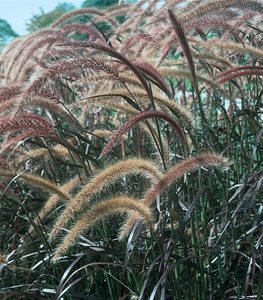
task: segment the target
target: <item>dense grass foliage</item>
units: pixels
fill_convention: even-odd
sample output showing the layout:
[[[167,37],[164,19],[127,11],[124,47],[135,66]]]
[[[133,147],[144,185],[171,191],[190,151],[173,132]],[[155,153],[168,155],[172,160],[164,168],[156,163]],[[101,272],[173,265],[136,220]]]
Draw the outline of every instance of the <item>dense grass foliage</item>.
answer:
[[[194,0],[187,2],[178,0],[156,1],[141,1],[135,4],[123,4],[104,10],[85,8],[67,13],[49,27],[25,37],[17,39],[2,51],[0,59],[0,137],[0,186],[1,192],[0,209],[0,299],[142,299],[262,299],[263,289],[262,223],[263,141],[262,114],[263,76],[262,1],[238,0]]]

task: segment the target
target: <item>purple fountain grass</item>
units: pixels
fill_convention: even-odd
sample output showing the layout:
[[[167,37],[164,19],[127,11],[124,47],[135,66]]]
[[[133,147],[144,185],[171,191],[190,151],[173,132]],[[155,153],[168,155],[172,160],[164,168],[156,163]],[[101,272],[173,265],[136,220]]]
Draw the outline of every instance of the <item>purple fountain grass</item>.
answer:
[[[58,31],[64,34],[70,34],[78,32],[81,33],[91,34],[98,37],[99,38],[103,38],[102,34],[95,29],[93,25],[88,25],[80,23],[71,24],[66,24],[62,26],[64,27],[59,28],[59,30]],[[103,39],[102,41],[104,41]]]
[[[246,44],[242,44],[234,42],[228,41],[226,42],[221,39],[213,39],[215,40],[210,40],[203,42],[200,43],[200,47],[201,46],[205,49],[213,49],[213,48],[225,50],[231,50],[235,51],[239,53],[246,53],[256,58],[262,59],[263,57],[263,51],[259,48],[251,46]]]
[[[235,78],[242,76],[247,76],[252,75],[263,76],[263,68],[262,66],[246,65],[244,66],[239,66],[228,69],[214,76],[214,79],[220,84],[222,84]]]
[[[120,51],[125,53],[127,50],[127,49],[131,48],[134,43],[140,43],[140,41],[146,42],[147,46],[150,42],[153,46],[159,47],[158,42],[160,40],[156,38],[159,38],[155,36],[145,32],[139,32],[126,39],[121,47]]]
[[[42,72],[36,79],[25,88],[23,94],[23,98],[18,99],[16,109],[15,107],[14,115],[21,110],[21,109],[28,101],[32,96],[42,89],[44,84],[47,80],[55,77],[64,73],[69,72],[78,68],[88,68],[96,71],[100,71],[105,72],[110,74],[116,78],[119,78],[117,73],[114,69],[100,61],[85,59],[78,58],[74,59],[62,60],[53,64],[47,69]]]
[[[189,0],[186,5],[181,8],[179,12],[181,13],[179,14],[183,14],[187,12],[187,13],[190,12],[190,11],[195,9],[203,0]],[[170,1],[171,0],[168,0],[168,4]],[[173,2],[172,0],[171,2]]]
[[[225,58],[222,57],[218,55],[207,52],[203,52],[197,53],[199,52],[193,52],[193,57],[194,55],[197,59],[208,60],[211,65],[214,66],[215,64],[211,62],[209,61],[215,61],[216,62],[221,64],[222,65],[221,68],[222,70],[222,67],[228,67],[232,68],[233,66],[233,65],[230,61]]]
[[[57,145],[49,149],[44,147],[42,148],[36,148],[26,152],[18,158],[18,163],[22,162],[29,159],[33,160],[36,158],[43,157],[44,160],[50,158],[50,153],[52,153],[52,155],[58,155],[56,156],[66,157],[70,156],[70,152],[69,152],[68,148],[65,147],[59,144],[57,144]]]
[[[105,22],[109,21],[114,29],[120,26],[120,24],[118,23],[116,23],[116,17],[121,16],[127,16],[127,9],[132,5],[128,3],[120,3],[119,5],[115,5],[111,6],[108,8],[103,10],[104,14],[103,16],[95,15],[94,16],[93,20],[92,18],[93,24],[97,24],[104,21]],[[117,26],[113,25],[116,24],[117,24]]]
[[[78,15],[86,15],[84,14],[95,15],[104,16],[105,14],[104,12],[98,9],[94,8],[80,8],[82,9],[77,9],[69,12],[63,15],[59,18],[52,24],[51,23],[51,28],[55,28],[57,27],[67,20]],[[116,25],[115,22],[114,25]]]
[[[20,62],[17,63],[15,78],[19,78],[18,77],[24,67],[28,66],[26,65],[28,61],[34,54],[36,50],[42,49],[47,46],[46,52],[48,52],[48,49],[55,43],[59,42],[63,42],[67,40],[61,33],[62,32],[57,31],[51,36],[40,36],[27,50],[27,51],[24,56],[21,57]]]
[[[40,72],[43,67],[45,68],[45,62],[39,58],[38,58],[34,55],[35,56],[31,57],[31,60],[26,63],[23,67],[21,71],[15,75],[16,77],[16,81],[19,82],[23,83],[23,90],[27,85],[31,78]]]
[[[40,37],[51,35],[53,35],[56,30],[54,29],[44,29],[42,30],[37,32],[24,38],[23,41],[20,42],[16,48],[12,56],[8,59],[10,63],[7,69],[7,77],[9,77],[14,68],[14,67],[17,63],[18,65],[19,59],[23,57],[23,53],[25,53],[31,45],[33,41],[37,40]]]
[[[8,137],[1,145],[0,153],[2,154],[9,150],[10,147],[16,144],[29,138],[40,137],[56,138],[56,135],[45,129],[25,129],[27,130],[23,130],[21,134],[16,135],[15,137]]]
[[[262,1],[254,0],[240,0],[235,4],[230,7],[236,8],[242,10],[246,11],[244,12],[250,11],[262,14],[263,12],[263,6]]]
[[[13,108],[14,110],[15,102],[16,101],[6,101],[2,103],[1,102],[1,106],[0,117],[5,116],[12,114]]]
[[[164,177],[151,188],[145,195],[143,200],[146,205],[152,205],[156,198],[163,190],[167,188],[173,183],[182,178],[184,174],[194,171],[201,167],[227,167],[229,164],[227,159],[223,156],[212,153],[203,153],[205,154],[200,154],[187,159],[182,161],[165,173]]]
[[[249,76],[254,75],[259,76],[263,76],[263,70],[257,70],[253,69],[255,70],[250,70],[240,71],[236,73],[232,73],[225,76],[218,81],[219,84],[224,84],[226,82],[238,77],[245,76]]]
[[[36,95],[31,99],[33,100],[29,103],[29,107],[40,107],[47,110],[53,115],[60,117],[63,121],[65,121],[70,125],[72,129],[77,130],[82,130],[82,128],[78,123],[74,117],[60,104],[59,103],[57,99],[56,98],[56,102],[52,101],[52,98],[40,96],[41,95]]]
[[[60,59],[69,57],[74,58],[81,57],[80,55],[78,56],[73,50],[69,49],[63,49],[53,48],[51,47],[48,51],[48,52],[44,54],[41,58],[41,66],[43,69],[47,69],[50,65],[50,63],[48,64],[47,62],[51,61],[50,60],[54,62],[60,60]],[[43,68],[42,66],[44,62],[47,65]],[[81,76],[80,72],[79,75]]]
[[[39,131],[44,132],[48,135],[51,136],[56,136],[56,133],[54,129],[53,125],[43,118],[32,113],[20,113],[20,114],[15,117],[16,118],[8,117],[4,117],[0,118],[0,133],[1,135],[12,132],[19,131],[23,131],[27,129]]]
[[[211,0],[208,2],[200,3],[200,4],[196,6],[194,10],[189,12],[185,14],[182,18],[186,23],[190,18],[190,20],[197,19],[209,14],[214,13],[215,13],[220,10],[224,9],[226,10],[230,8],[236,8],[242,10],[249,10],[258,12],[262,13],[263,11],[263,5],[259,1],[247,0]]]
[[[23,173],[8,169],[9,170],[0,170],[0,177],[14,177],[23,179],[25,181],[30,184],[34,186],[38,186],[44,190],[52,192],[57,194],[64,199],[69,200],[70,197],[67,192],[66,192],[54,183],[48,179],[42,177],[35,174],[25,173]]]
[[[128,28],[133,21],[134,13],[138,14],[138,10],[148,1],[146,0],[140,0],[142,1],[138,1],[138,2],[131,6],[131,9],[127,11],[127,15],[131,17],[129,18],[119,26],[115,28],[117,28],[115,32],[115,35],[119,35],[127,28]]]
[[[111,198],[100,202],[93,205],[88,212],[87,212],[77,221],[73,227],[66,236],[54,254],[53,261],[56,261],[61,255],[67,251],[70,246],[74,243],[77,238],[83,231],[88,229],[92,227],[99,221],[105,219],[105,217],[116,214],[118,212],[125,213],[133,211],[137,213],[138,218],[152,230],[152,213],[150,209],[137,199],[130,198],[126,196],[120,196],[115,198]]]
[[[192,128],[192,120],[193,118],[189,111],[182,107],[177,105],[175,101],[168,99],[160,94],[153,92],[153,98],[158,104],[163,105],[170,109],[183,123],[188,129]],[[98,103],[102,98],[104,106],[105,101],[111,101],[115,99],[119,101],[125,96],[129,96],[130,95],[128,90],[123,88],[117,88],[113,89],[111,93],[97,94],[93,94],[93,95],[82,100],[72,105],[81,105],[81,103],[85,103],[91,101],[95,101],[95,102],[99,99]],[[135,99],[140,99],[137,104],[145,104],[145,100],[149,100],[148,96],[144,90],[140,88],[134,87],[133,86],[132,93]],[[134,112],[139,112],[134,109]],[[123,80],[126,81],[128,80]]]
[[[22,87],[19,85],[14,85],[10,84],[7,88],[7,86],[3,87],[0,87],[0,102],[4,102],[16,96],[21,94],[22,92]]]
[[[232,33],[237,33],[237,26],[233,25],[229,23],[230,20],[233,21],[233,19],[226,18],[225,16],[206,16],[200,19],[191,21],[184,24],[184,31],[187,32],[198,29],[205,29],[220,28],[220,27]]]
[[[0,225],[6,228],[0,235],[4,254],[2,258],[5,275],[2,279],[6,295],[18,293],[35,297],[40,295],[48,297],[55,288],[54,297],[102,297],[106,299],[129,298],[189,298],[204,299],[253,296],[260,293],[258,258],[260,214],[260,175],[257,170],[261,161],[260,102],[263,72],[262,23],[263,0],[139,0],[133,5],[122,5],[120,0],[118,6],[103,10],[88,8],[72,11],[61,17],[47,29],[24,38],[5,49],[0,59],[0,139],[0,178],[6,186],[2,185]],[[220,155],[208,153],[187,157],[204,149],[217,149],[237,160],[225,175],[222,171],[228,162]],[[129,239],[118,244],[113,231],[124,218],[125,222],[120,233],[122,239],[132,229]],[[65,255],[57,266],[50,265],[54,251],[53,262]],[[239,259],[235,269],[236,257],[244,253],[248,259]],[[12,195],[5,195],[9,185],[16,192]],[[1,153],[7,158],[10,166],[1,161]],[[154,158],[156,162],[146,161],[143,157]],[[124,161],[113,161],[117,157],[122,157]],[[241,223],[245,213],[245,227]],[[104,221],[109,216],[115,218]]]
[[[144,59],[148,59],[149,57],[150,56],[145,56],[140,54],[148,47],[150,49],[155,50],[158,52],[160,45],[163,39],[160,35],[159,31],[157,35],[154,31],[150,33],[143,30],[143,29],[138,32],[133,33],[131,37],[129,37],[125,40],[123,42],[120,46],[120,51],[123,53],[132,53],[131,55],[134,57],[140,57]],[[132,50],[132,52],[128,51]]]
[[[8,66],[9,59],[19,46],[19,44],[23,42],[23,38],[16,38],[15,40],[8,45],[4,47],[5,48],[1,51],[0,58],[0,69],[6,77],[7,79],[6,73]]]
[[[170,68],[165,68],[161,67],[160,70],[161,73],[165,76],[170,76],[183,78],[187,78],[192,79],[192,75],[191,72],[186,71],[182,71],[179,69]],[[223,89],[219,87],[217,83],[208,77],[202,76],[198,74],[196,74],[197,80],[200,81],[201,81],[209,87],[214,89],[220,91],[220,93],[226,97],[228,97],[228,93]]]
[[[10,167],[8,162],[5,158],[0,156],[0,167],[3,168],[8,168],[9,170]]]
[[[86,184],[82,189],[69,203],[67,207],[61,215],[57,220],[52,230],[50,236],[53,240],[58,234],[62,227],[66,225],[77,213],[83,210],[85,205],[86,205],[91,201],[91,197],[99,193],[104,189],[115,182],[122,176],[130,174],[143,174],[153,182],[157,182],[161,179],[163,175],[153,163],[149,161],[142,159],[128,159],[119,162],[113,165],[108,167],[104,170],[99,173]]]
[[[59,95],[53,91],[50,91],[45,89],[41,89],[35,96],[37,97],[38,96],[50,99],[50,101],[55,102],[59,102]]]
[[[142,11],[136,13],[138,14],[132,18],[129,19],[132,20],[132,23],[129,24],[129,30],[133,32],[136,30],[136,26],[138,28],[141,24],[148,16],[153,14],[153,11],[155,7],[160,1],[158,0],[149,0],[147,1],[147,5],[145,8],[143,5],[142,10]]]
[[[94,40],[94,38],[96,38],[102,42],[104,42],[105,41],[103,36],[93,25],[77,24],[67,24],[60,28],[60,30],[63,34],[67,33],[67,35],[71,34],[74,32],[85,33],[89,35],[89,36],[92,35]]]
[[[37,224],[39,224],[39,220],[44,220],[44,219],[51,210],[54,209],[61,199],[61,195],[57,194],[59,193],[54,193],[48,198],[45,204],[38,214],[38,218],[36,218],[33,222]],[[62,190],[69,195],[72,189],[73,189],[77,186],[76,185],[80,183],[80,177],[77,175],[67,182],[65,183],[61,186],[61,190]],[[32,225],[29,230],[29,232],[32,232],[34,228],[33,225]],[[70,199],[65,198],[62,200],[68,200]]]
[[[46,69],[48,68],[48,64],[45,60],[45,57],[38,57],[37,55],[33,54],[31,58],[31,61],[25,65],[25,69],[23,71],[23,75],[27,75],[25,76],[23,76],[20,74],[17,75],[16,79],[20,80],[22,82],[29,81],[26,79],[31,77],[29,75],[30,67],[30,63],[32,66],[31,74],[33,75],[34,71],[37,72],[37,67],[41,67],[42,69]],[[29,69],[28,67],[29,64]]]
[[[212,153],[203,153],[205,154],[200,154],[184,160],[173,167],[168,171],[164,175],[162,179],[156,183],[148,190],[144,196],[143,201],[144,204],[149,207],[152,206],[157,197],[162,193],[162,191],[166,189],[174,183],[180,179],[186,174],[194,171],[201,167],[219,167],[223,168],[228,167],[229,164],[227,159],[219,155]],[[137,217],[135,213],[134,215],[130,215],[120,231],[119,239],[123,239],[128,234],[135,223]]]
[[[166,58],[171,50],[174,46],[174,42],[175,38],[171,39],[162,46],[160,57],[158,59],[157,66],[160,66]]]
[[[21,71],[21,70],[25,65],[28,60],[32,57],[34,52],[45,46],[47,47],[47,51],[54,43],[60,43],[68,41],[65,34],[69,34],[73,32],[78,32],[91,34],[98,39],[103,42],[104,40],[102,35],[95,29],[91,26],[90,25],[88,26],[84,24],[67,24],[57,30],[55,30],[51,31],[52,35],[44,35],[40,36],[36,39],[35,40],[27,51],[26,54],[21,60],[19,64],[20,67],[17,68],[17,77]]]
[[[183,0],[167,0],[167,7],[175,6],[177,8],[178,5],[182,3],[184,4],[186,2]],[[187,4],[188,6],[188,3]]]
[[[190,70],[194,84],[196,87],[198,90],[197,85],[196,75],[194,63],[192,57],[190,48],[186,37],[183,29],[180,23],[175,16],[171,10],[168,10],[169,17],[173,26],[175,32],[177,37],[178,41],[180,44],[186,57]]]
[[[236,66],[232,68],[225,70],[219,73],[214,76],[214,80],[215,79],[221,78],[220,77],[230,73],[234,73],[238,71],[242,71],[247,69],[249,70],[253,69],[258,70],[263,70],[263,67],[262,66],[252,65],[244,65],[240,66]]]
[[[66,47],[70,47],[74,49],[85,49],[89,48],[99,50],[103,53],[107,53],[108,55],[117,59],[130,68],[138,78],[148,94],[150,99],[152,99],[152,94],[150,89],[146,80],[137,67],[127,58],[123,55],[121,54],[111,47],[108,46],[100,43],[85,42],[79,41],[73,41],[69,42],[66,42],[62,44],[61,44],[57,46]]]
[[[140,60],[136,60],[134,63],[134,65],[138,67],[140,70],[144,72],[155,80],[159,87],[166,93],[169,98],[174,98],[170,89],[167,85],[163,77],[155,67],[148,63]]]
[[[146,111],[133,116],[125,123],[114,132],[110,140],[106,145],[98,158],[99,159],[103,156],[108,153],[113,146],[121,137],[124,134],[128,131],[139,122],[146,119],[153,118],[159,118],[163,119],[171,124],[176,131],[180,138],[183,143],[185,143],[186,142],[184,134],[182,130],[173,118],[172,118],[167,114],[163,112],[153,111]]]

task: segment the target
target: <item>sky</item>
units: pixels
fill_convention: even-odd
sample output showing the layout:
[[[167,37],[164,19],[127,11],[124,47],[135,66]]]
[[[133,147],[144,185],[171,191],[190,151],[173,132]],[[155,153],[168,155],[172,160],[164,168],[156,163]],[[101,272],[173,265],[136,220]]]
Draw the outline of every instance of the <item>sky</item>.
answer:
[[[59,3],[63,2],[67,2],[71,3],[76,6],[76,9],[80,7],[84,0],[25,0],[0,0],[0,19],[5,19],[12,27],[15,32],[20,35],[24,35],[27,34],[25,26],[26,21],[30,19],[34,14],[39,14],[41,8],[45,11],[43,12],[48,12],[55,8]]]

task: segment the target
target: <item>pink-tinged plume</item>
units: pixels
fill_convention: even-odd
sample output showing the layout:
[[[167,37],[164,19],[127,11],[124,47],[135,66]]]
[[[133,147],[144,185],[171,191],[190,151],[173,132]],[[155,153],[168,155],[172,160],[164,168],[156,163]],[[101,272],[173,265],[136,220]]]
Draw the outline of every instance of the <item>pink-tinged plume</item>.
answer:
[[[29,129],[48,133],[50,135],[56,135],[55,131],[54,130],[53,125],[43,118],[34,114],[30,113],[22,113],[20,114],[14,118],[10,117],[4,117],[0,118],[0,133],[1,135],[17,131],[22,131],[27,130]]]
[[[185,143],[185,138],[182,130],[179,126],[174,119],[173,119],[167,114],[163,112],[153,111],[147,111],[140,113],[132,117],[125,123],[115,131],[110,140],[106,145],[102,151],[99,157],[100,158],[109,152],[110,150],[113,146],[121,137],[124,134],[128,131],[139,122],[146,119],[153,118],[159,118],[163,119],[169,123],[171,124],[178,134],[181,140]]]

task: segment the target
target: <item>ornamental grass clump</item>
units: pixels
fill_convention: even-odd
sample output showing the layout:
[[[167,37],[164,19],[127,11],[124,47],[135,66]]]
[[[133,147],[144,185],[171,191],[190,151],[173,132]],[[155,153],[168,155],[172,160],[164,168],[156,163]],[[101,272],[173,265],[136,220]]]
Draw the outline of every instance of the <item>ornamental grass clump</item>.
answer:
[[[0,50],[0,253],[4,258],[0,265],[0,298],[21,299],[152,299],[260,299],[263,293],[262,278],[262,152],[262,74],[262,1],[257,0],[188,0],[147,1],[141,0],[134,3],[121,1],[116,5],[103,9],[87,7],[70,11],[46,28],[15,40]]]

